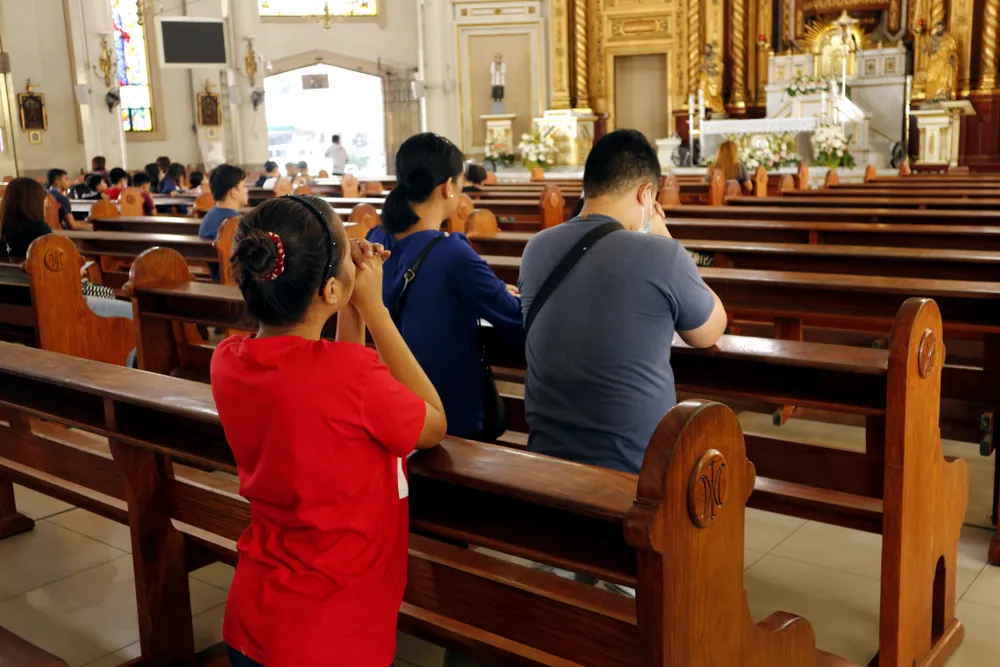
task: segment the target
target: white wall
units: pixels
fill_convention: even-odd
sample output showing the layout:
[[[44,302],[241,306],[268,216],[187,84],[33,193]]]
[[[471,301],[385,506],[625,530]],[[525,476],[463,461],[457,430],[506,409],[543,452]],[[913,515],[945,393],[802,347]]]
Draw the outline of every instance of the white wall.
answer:
[[[10,127],[23,175],[38,176],[53,167],[63,168],[73,174],[86,165],[89,169],[89,159],[85,156],[78,128],[63,4],[63,0],[2,0],[4,41],[3,47],[10,55],[14,93],[23,93],[29,76],[36,87],[35,91],[44,94],[47,111],[49,130],[43,134],[43,144],[30,146],[27,133],[21,130],[16,108],[14,110],[14,125]]]

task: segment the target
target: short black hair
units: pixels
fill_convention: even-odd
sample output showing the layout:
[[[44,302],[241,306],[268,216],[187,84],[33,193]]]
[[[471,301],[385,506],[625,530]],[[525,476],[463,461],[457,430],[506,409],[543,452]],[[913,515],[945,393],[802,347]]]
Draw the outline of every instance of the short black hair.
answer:
[[[88,175],[85,179],[85,183],[88,188],[93,191],[97,191],[98,186],[101,182],[105,180],[103,176],[97,173]]]
[[[655,150],[643,134],[635,130],[617,130],[602,137],[593,147],[586,162],[583,182],[585,197],[591,200],[608,194],[621,194],[637,185],[648,182],[657,187],[661,173],[661,166]]]
[[[230,191],[238,186],[245,179],[246,175],[243,169],[237,166],[224,164],[214,169],[210,177],[210,189],[214,199],[218,202],[224,200]]]
[[[196,188],[200,186],[204,180],[204,174],[199,171],[193,171],[189,176],[190,188]]]
[[[308,170],[308,163],[305,161],[299,161],[296,165],[297,168],[303,170]]]
[[[301,322],[305,317],[315,296],[324,285],[328,267],[332,278],[341,278],[345,261],[350,261],[348,237],[337,214],[323,199],[311,196],[274,197],[242,217],[234,236],[233,252],[230,260],[234,278],[240,289],[252,317],[267,325],[286,325]],[[275,238],[279,239],[284,252],[281,273],[276,277],[270,277],[278,260],[278,244]]]
[[[466,166],[465,175],[465,179],[467,183],[471,183],[476,185],[480,185],[487,179],[487,172],[483,166],[475,163],[470,163]]]
[[[66,171],[62,169],[57,168],[53,168],[48,171],[47,176],[47,181],[50,187],[55,185],[56,181],[63,176],[68,175]]]
[[[274,170],[279,168],[279,166],[276,162],[272,161],[265,162],[264,168],[265,172],[270,172]]]
[[[330,140],[334,143],[339,143],[342,137],[338,134],[333,134]]]
[[[119,167],[115,167],[110,172],[110,179],[112,184],[115,185],[123,179],[129,180],[128,173],[123,169]]]
[[[147,184],[152,184],[153,182],[149,175],[144,172],[139,172],[134,175],[132,179],[132,185],[136,188],[140,188]]]

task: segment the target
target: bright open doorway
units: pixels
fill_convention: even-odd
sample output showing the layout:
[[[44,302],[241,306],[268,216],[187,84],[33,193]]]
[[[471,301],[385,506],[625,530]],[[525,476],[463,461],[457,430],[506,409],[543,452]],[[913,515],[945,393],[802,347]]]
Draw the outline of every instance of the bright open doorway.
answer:
[[[332,173],[332,159],[325,157],[333,135],[340,135],[342,145],[349,151],[348,171],[361,174],[384,175],[386,171],[383,83],[380,77],[324,64],[318,64],[267,77],[264,82],[266,94],[265,100],[271,160],[277,162],[284,174],[286,163],[305,161],[314,176],[322,170]]]

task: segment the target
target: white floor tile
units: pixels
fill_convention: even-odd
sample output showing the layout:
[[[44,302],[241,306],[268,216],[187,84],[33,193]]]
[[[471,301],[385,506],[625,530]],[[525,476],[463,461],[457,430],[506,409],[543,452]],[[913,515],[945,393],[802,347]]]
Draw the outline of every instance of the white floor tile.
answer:
[[[235,571],[233,567],[223,563],[217,562],[197,570],[191,573],[192,577],[202,582],[216,587],[226,591],[230,590]]]
[[[966,634],[962,644],[950,660],[946,663],[946,667],[993,667],[1000,664],[1000,609],[977,604],[963,600],[956,605],[956,615],[965,625]]]
[[[804,525],[806,521],[802,519],[748,508],[746,517],[745,536],[745,548],[766,553],[770,551]]]
[[[39,521],[33,530],[0,541],[0,601],[19,595],[122,556],[123,552],[110,546],[88,538],[45,521]]]
[[[141,651],[139,641],[132,644],[111,654],[105,656],[85,665],[84,667],[120,667],[123,663],[137,658],[141,656]]]
[[[397,633],[397,657],[418,667],[442,667],[445,649],[415,637],[401,633]]]
[[[135,593],[131,556],[126,555],[113,561],[11,599],[0,605],[0,625],[67,661],[70,667],[78,667],[120,650],[138,641]],[[191,579],[192,612],[196,615],[225,603],[226,592]]]
[[[992,566],[986,566],[961,598],[961,600],[982,605],[991,606],[1000,610],[1000,567]]]
[[[879,623],[879,588],[872,579],[768,554],[746,571],[745,578],[752,617],[758,621],[779,610],[804,616],[810,622],[815,632],[818,647],[863,665],[867,663],[878,650]]]
[[[129,525],[119,523],[82,509],[77,508],[52,517],[47,520],[67,529],[111,546],[131,554],[131,542]]]
[[[223,641],[222,634],[222,627],[225,611],[225,604],[220,604],[193,617],[193,625],[195,636],[195,645],[196,651],[204,650]]]
[[[766,554],[763,552],[745,548],[744,551],[744,570],[748,569],[761,558]]]
[[[15,503],[20,512],[36,521],[72,509],[72,505],[39,493],[14,483]]]

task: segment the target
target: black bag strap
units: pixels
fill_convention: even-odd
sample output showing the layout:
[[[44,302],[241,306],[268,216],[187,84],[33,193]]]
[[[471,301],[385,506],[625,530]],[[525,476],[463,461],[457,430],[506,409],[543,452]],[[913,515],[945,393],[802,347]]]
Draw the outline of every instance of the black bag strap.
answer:
[[[399,318],[406,300],[410,286],[417,276],[422,265],[435,246],[447,236],[441,235],[430,241],[424,248],[418,256],[412,267],[405,272],[404,277],[404,284],[396,303],[391,313],[391,318],[398,328],[400,325]]]
[[[583,235],[579,240],[562,259],[545,281],[531,305],[525,321],[525,333],[526,337],[533,322],[549,298],[572,270],[583,257],[586,252],[592,248],[602,239],[608,235],[624,228],[619,222],[611,221],[598,226]]]

